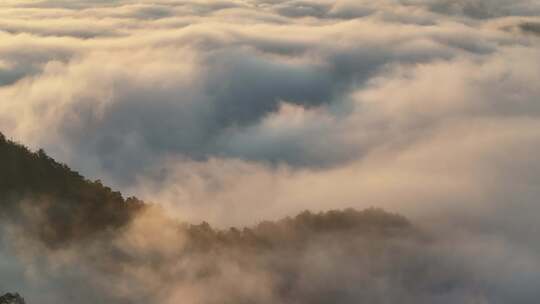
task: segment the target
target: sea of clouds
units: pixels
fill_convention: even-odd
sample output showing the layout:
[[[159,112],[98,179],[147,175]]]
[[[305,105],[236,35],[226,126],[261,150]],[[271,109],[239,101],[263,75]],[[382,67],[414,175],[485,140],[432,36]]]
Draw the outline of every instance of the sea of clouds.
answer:
[[[536,239],[540,230],[540,162],[537,155],[540,150],[540,2],[533,0],[303,0],[185,1],[175,0],[5,0],[0,2],[0,132],[33,148],[43,147],[49,154],[87,176],[164,207],[170,217],[195,223],[204,220],[219,227],[253,225],[265,219],[273,220],[305,210],[380,207],[400,213],[446,240],[433,249],[445,260],[459,261],[465,270],[456,277],[479,281],[474,293],[452,289],[452,296],[411,298],[411,303],[532,303],[540,296],[535,283],[540,282],[540,247]],[[353,256],[343,259],[344,264],[322,267],[341,260],[332,255],[318,262],[325,279],[337,269],[356,267]],[[39,275],[11,262],[0,265],[17,283]],[[71,275],[80,276],[75,267],[60,271],[41,270],[62,282]],[[248,281],[272,279],[265,270],[262,275],[243,270],[238,276]],[[49,303],[69,299],[63,282]],[[342,304],[368,299],[354,293]],[[375,303],[390,303],[400,296],[394,296]],[[214,285],[196,282],[201,290]],[[194,303],[214,303],[197,297]],[[266,293],[263,302],[276,300]]]

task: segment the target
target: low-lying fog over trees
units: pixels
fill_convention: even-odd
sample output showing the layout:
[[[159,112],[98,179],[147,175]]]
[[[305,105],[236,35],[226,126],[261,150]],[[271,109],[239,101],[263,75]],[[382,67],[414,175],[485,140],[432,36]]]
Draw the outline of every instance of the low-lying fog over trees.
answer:
[[[29,304],[100,303],[291,303],[536,303],[540,295],[540,246],[537,240],[540,229],[540,161],[540,2],[532,0],[6,0],[0,1],[0,133],[0,251],[0,293],[19,292]]]

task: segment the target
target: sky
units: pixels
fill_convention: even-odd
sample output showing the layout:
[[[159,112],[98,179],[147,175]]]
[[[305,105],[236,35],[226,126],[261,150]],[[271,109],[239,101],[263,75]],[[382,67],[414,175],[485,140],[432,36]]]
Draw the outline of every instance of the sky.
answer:
[[[237,0],[204,1],[200,0],[2,0],[0,6],[0,132],[34,149],[43,148],[48,154],[93,180],[98,179],[118,190],[163,207],[171,218],[191,222],[207,221],[218,227],[253,225],[265,219],[274,220],[306,210],[381,207],[446,233],[449,227],[467,230],[467,240],[454,236],[459,250],[466,258],[488,250],[491,254],[480,267],[489,275],[503,278],[489,286],[505,286],[505,299],[516,300],[515,294],[532,295],[536,292],[525,283],[540,279],[540,247],[536,242],[540,226],[540,163],[537,156],[540,146],[540,1],[531,0]],[[488,271],[494,265],[507,265],[508,269]],[[499,303],[477,300],[466,303]]]

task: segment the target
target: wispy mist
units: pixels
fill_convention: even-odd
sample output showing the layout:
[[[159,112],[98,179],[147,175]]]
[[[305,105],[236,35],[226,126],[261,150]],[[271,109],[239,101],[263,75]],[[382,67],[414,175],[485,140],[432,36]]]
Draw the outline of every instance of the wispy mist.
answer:
[[[0,3],[0,131],[34,150],[41,149],[97,183],[62,184],[63,189],[77,189],[60,199],[48,177],[37,175],[24,191],[12,187],[15,178],[5,177],[1,188],[25,194],[2,198],[2,244],[0,254],[0,291],[21,291],[29,303],[282,303],[535,303],[540,271],[539,223],[540,143],[540,2],[525,0],[374,0],[247,0],[243,1],[5,0]],[[405,215],[410,224],[396,235],[369,235],[348,230],[307,232],[294,225],[304,219],[278,220],[309,210],[326,224],[325,210],[365,209],[374,206]],[[114,208],[127,201],[116,190],[154,204],[139,213]],[[261,239],[279,244],[268,247],[249,243]],[[92,191],[104,191],[108,197],[88,197]],[[270,237],[258,223],[269,220]],[[208,242],[203,248],[189,249],[193,242]],[[211,225],[190,226],[205,221]]]

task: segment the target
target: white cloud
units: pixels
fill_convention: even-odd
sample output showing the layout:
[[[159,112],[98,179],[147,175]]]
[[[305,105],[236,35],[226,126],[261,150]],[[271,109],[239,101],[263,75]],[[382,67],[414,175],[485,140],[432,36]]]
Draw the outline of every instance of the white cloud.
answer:
[[[423,221],[460,223],[478,233],[478,240],[495,233],[497,241],[487,240],[486,248],[465,242],[462,255],[469,258],[490,247],[499,250],[478,272],[489,273],[488,267],[508,261],[514,253],[537,268],[539,251],[531,242],[538,228],[537,204],[540,169],[535,157],[540,147],[540,86],[540,39],[538,32],[540,5],[535,1],[430,0],[376,1],[104,1],[5,1],[0,6],[0,131],[34,148],[40,147],[92,178],[101,178],[108,183],[162,205],[179,218],[192,221],[207,220],[218,225],[242,225],[281,217],[306,209],[322,210],[349,207],[383,206]],[[509,293],[517,287],[507,281],[523,267],[517,261],[500,281],[488,281]],[[268,290],[254,286],[255,293],[265,294]]]

